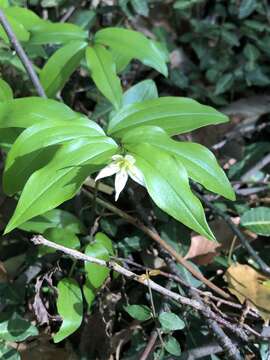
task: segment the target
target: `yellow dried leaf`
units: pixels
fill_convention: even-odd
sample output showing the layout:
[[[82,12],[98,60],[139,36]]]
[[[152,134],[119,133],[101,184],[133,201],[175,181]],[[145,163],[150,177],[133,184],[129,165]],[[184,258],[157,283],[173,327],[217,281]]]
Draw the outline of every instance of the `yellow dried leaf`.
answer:
[[[247,301],[248,305],[258,311],[263,319],[266,321],[270,321],[270,288],[267,284],[270,279],[258,272],[250,266],[236,263],[238,264],[231,265],[226,271],[225,276],[228,286],[229,291],[236,296],[241,303]]]

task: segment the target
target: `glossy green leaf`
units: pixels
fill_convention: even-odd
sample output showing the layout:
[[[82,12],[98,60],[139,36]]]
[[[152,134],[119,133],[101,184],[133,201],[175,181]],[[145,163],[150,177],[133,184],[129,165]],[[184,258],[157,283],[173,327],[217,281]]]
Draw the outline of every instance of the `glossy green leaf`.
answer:
[[[167,352],[173,355],[178,356],[181,354],[181,349],[180,345],[177,340],[173,337],[171,336],[167,336],[164,342],[164,346]]]
[[[94,300],[97,291],[102,285],[108,276],[110,271],[108,268],[95,264],[86,261],[85,266],[85,270],[87,275],[86,278],[86,282],[83,288],[84,295],[89,306],[91,306]],[[102,260],[109,261],[109,253],[106,247],[104,247],[100,242],[96,242],[88,245],[85,250],[85,254]]]
[[[270,208],[264,207],[256,207],[258,208],[253,208],[245,212],[241,217],[241,225],[249,230],[256,233],[257,234],[265,236],[270,236]]]
[[[111,156],[119,149],[112,139],[105,137],[103,139],[95,140],[96,138],[71,142],[64,145],[58,150],[54,157],[47,165],[33,173],[28,180],[22,192],[16,209],[5,230],[6,233],[19,226],[28,220],[52,209],[74,196],[87,176],[93,172],[98,170],[111,159]]]
[[[199,144],[188,142],[183,142],[175,141],[169,138],[165,131],[158,127],[148,126],[142,126],[144,127],[139,127],[128,132],[123,136],[122,140],[124,147],[128,148],[131,144],[148,143],[155,146],[180,160],[180,161],[186,169],[189,177],[203,185],[207,189],[234,201],[235,197],[233,189],[224,172],[220,167],[217,162],[214,155],[205,147]]]
[[[70,42],[79,40],[82,41],[87,41],[88,35],[87,31],[83,30],[79,27],[73,24],[69,23],[52,23],[48,21],[44,21],[40,24],[35,26],[31,29],[31,35],[30,42],[32,45],[55,44],[64,44]]]
[[[41,18],[32,11],[26,8],[17,6],[13,6],[6,8],[5,11],[4,11],[6,15],[11,17],[21,24],[23,25],[26,30],[30,30],[35,26],[44,22]]]
[[[0,8],[8,8],[9,6],[9,1],[7,0],[0,0]]]
[[[84,53],[87,43],[82,41],[74,41],[57,50],[49,59],[43,68],[40,73],[40,79],[44,89],[48,97],[54,97],[59,90],[61,90],[71,75],[76,69],[79,65]]]
[[[36,97],[26,97],[28,98],[13,99],[15,100],[4,102],[6,103],[0,103],[0,128],[26,128],[35,124],[39,122],[51,120],[56,121],[70,120],[78,117],[78,115],[67,106],[57,101],[53,100]]]
[[[129,147],[129,152],[136,158],[136,165],[142,172],[144,176],[146,187],[153,201],[164,211],[188,227],[211,240],[215,239],[206,221],[203,208],[198,198],[195,197],[190,188],[188,180],[188,175],[184,167],[179,160],[149,144],[140,144]]]
[[[70,231],[76,234],[85,233],[86,229],[79,219],[77,217],[70,213],[61,209],[54,209],[49,211],[26,222],[19,226],[20,229],[29,232],[43,234],[47,229],[52,228],[62,228]]]
[[[152,319],[152,312],[150,308],[148,306],[144,305],[131,305],[123,307],[125,310],[131,317],[140,321],[145,321],[150,319],[151,317]]]
[[[6,17],[14,33],[19,41],[25,42],[29,40],[30,35],[23,25],[14,18],[10,16],[6,15]],[[0,38],[1,38],[7,43],[9,43],[9,40],[4,29],[3,28],[1,24],[0,27]]]
[[[114,49],[120,53],[124,53],[126,57],[134,58],[139,60],[146,65],[151,67],[155,69],[161,73],[165,76],[167,76],[168,72],[166,64],[167,58],[167,53],[163,51],[159,48],[155,42],[147,38],[142,34],[138,32],[131,30],[120,28],[115,27],[111,28],[103,29],[97,32],[95,36],[95,42],[104,45],[108,46]]]
[[[140,103],[128,105],[115,114],[109,123],[108,132],[116,136],[121,136],[127,131],[135,128],[139,126],[143,126],[147,125],[158,126],[162,128],[170,135],[174,135],[191,131],[204,126],[209,125],[222,123],[228,121],[228,117],[214,109],[214,108],[200,104],[196,101],[189,98],[173,97],[162,97],[157,99],[147,100]]]
[[[70,278],[64,278],[58,283],[57,287],[58,293],[57,306],[58,314],[62,317],[63,321],[59,330],[53,337],[54,342],[57,343],[61,341],[69,336],[77,330],[80,326],[82,321],[83,315],[83,302],[81,290],[77,282]]]
[[[11,100],[13,99],[13,92],[11,88],[7,82],[2,79],[0,79],[0,102]]]
[[[123,106],[129,105],[134,103],[138,103],[142,101],[154,99],[158,98],[158,93],[156,85],[154,81],[149,79],[140,82],[133,86],[124,93],[123,98]]]
[[[2,313],[0,320],[0,341],[3,340],[12,342],[15,341],[23,341],[29,337],[32,336],[37,336],[38,332],[37,328],[33,325],[32,325],[30,321],[24,319],[19,315],[15,312],[10,318],[6,319],[6,314]]]
[[[164,331],[169,331],[182,330],[185,326],[185,322],[177,315],[171,312],[162,312],[159,316],[159,321]]]
[[[115,64],[117,73],[120,73],[125,70],[125,69],[128,65],[132,59],[131,57],[122,52],[116,51],[115,49],[111,48],[109,50],[112,55],[113,61]]]
[[[99,232],[97,234],[96,232],[95,239],[96,243],[103,245],[107,250],[109,254],[110,255],[114,255],[115,252],[114,251],[112,241],[106,234]]]
[[[86,58],[87,62],[91,75],[91,76],[97,87],[101,92],[113,105],[117,109],[121,108],[122,100],[122,92],[121,83],[119,78],[116,73],[116,67],[113,61],[111,53],[103,46],[97,44],[92,47],[88,47],[86,51]]]
[[[171,154],[177,155],[177,156],[186,169],[190,178],[197,182],[201,184],[207,189],[213,192],[221,195],[231,200],[235,200],[235,194],[233,189],[226,175],[222,169],[217,162],[215,157],[212,152],[205,147],[199,144],[187,142],[179,142],[173,141],[171,148],[169,146],[168,152],[170,148],[171,150]],[[160,146],[163,148],[163,144]],[[166,145],[164,149],[167,149]]]
[[[48,240],[60,245],[73,249],[79,249],[80,247],[80,241],[78,237],[71,231],[70,230],[57,227],[58,228],[51,228],[47,229],[44,233],[44,237]],[[41,246],[37,249],[39,250],[39,255],[43,255],[48,253],[52,253],[56,252],[56,250],[52,248],[45,246]]]
[[[85,266],[85,270],[87,274],[87,278],[90,284],[96,289],[100,287],[108,276],[110,271],[108,268],[95,264],[86,261]],[[92,243],[94,244],[90,244],[86,247],[85,254],[89,256],[90,256],[107,261],[109,260],[109,253],[108,251],[102,244],[98,243]]]
[[[49,121],[43,122],[28,128],[19,136],[13,145],[8,155],[5,167],[3,182],[4,191],[8,194],[13,194],[22,189],[27,180],[32,173],[48,163],[54,155],[57,148],[56,146],[52,147],[54,145],[62,144],[72,140],[85,138],[100,137],[105,135],[102,130],[98,125],[87,118],[82,117],[81,119],[77,119],[69,126],[68,122],[62,121],[57,122]]]

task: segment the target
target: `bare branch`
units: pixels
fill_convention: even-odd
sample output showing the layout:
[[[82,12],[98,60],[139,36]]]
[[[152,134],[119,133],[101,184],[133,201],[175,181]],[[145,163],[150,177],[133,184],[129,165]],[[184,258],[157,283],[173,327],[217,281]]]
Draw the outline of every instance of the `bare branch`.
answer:
[[[42,97],[46,98],[47,97],[44,90],[34,69],[34,67],[21,45],[13,31],[2,9],[0,9],[0,23],[3,27],[16,53],[20,59],[34,86],[39,96]]]

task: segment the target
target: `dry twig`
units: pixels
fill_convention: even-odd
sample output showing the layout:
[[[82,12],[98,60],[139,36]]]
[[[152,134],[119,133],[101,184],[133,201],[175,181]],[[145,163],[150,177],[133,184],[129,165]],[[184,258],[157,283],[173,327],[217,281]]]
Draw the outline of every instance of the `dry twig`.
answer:
[[[21,45],[13,31],[2,9],[0,9],[0,23],[3,27],[16,53],[20,59],[34,86],[39,96],[42,97],[46,98],[47,97],[44,90],[34,69],[34,67]]]

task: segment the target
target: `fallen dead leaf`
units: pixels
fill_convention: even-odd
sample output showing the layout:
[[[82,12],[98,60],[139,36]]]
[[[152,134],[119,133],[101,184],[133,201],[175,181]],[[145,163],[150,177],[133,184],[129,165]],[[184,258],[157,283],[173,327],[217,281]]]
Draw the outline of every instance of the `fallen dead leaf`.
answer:
[[[248,265],[244,265],[237,263],[228,268],[225,274],[225,278],[228,284],[228,289],[231,293],[235,295],[242,304],[246,301],[248,305],[258,311],[263,319],[267,322],[270,320],[270,287],[266,285],[270,279],[258,272],[254,269]]]
[[[37,278],[35,286],[35,295],[33,305],[33,309],[39,325],[49,324],[50,320],[56,320],[57,317],[55,316],[50,315],[47,310],[42,299],[41,289],[44,281],[46,281],[49,287],[55,291],[56,293],[56,290],[53,285],[52,283],[52,279],[53,271],[50,272]]]
[[[199,265],[206,265],[212,262],[215,256],[219,255],[219,250],[221,246],[218,242],[211,241],[200,235],[195,235],[197,236],[192,236],[191,240],[191,244],[187,253],[185,256],[185,259],[188,259]]]

